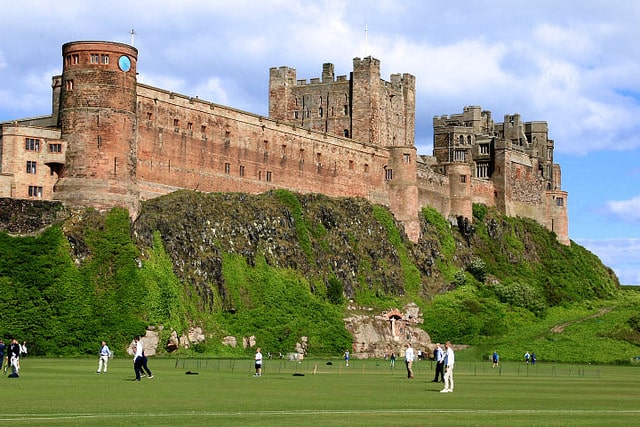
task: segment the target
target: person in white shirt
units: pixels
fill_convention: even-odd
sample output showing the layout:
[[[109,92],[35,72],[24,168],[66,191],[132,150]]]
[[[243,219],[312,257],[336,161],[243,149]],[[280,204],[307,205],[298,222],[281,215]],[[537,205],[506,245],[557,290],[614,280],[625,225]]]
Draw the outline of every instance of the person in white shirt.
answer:
[[[262,365],[262,361],[263,357],[259,346],[257,349],[256,347],[255,362],[255,374],[256,378],[261,376]]]
[[[140,336],[135,336],[135,343],[134,366],[134,371],[136,376],[135,381],[140,381],[144,354],[143,344]]]
[[[407,370],[407,376],[409,379],[413,378],[412,363],[413,365],[414,357],[414,351],[410,343],[406,343],[405,358],[405,362]]]
[[[97,373],[101,373],[101,371],[106,374],[107,370],[108,361],[112,354],[110,350],[105,341],[102,341],[101,346],[101,348],[99,354],[99,363]]]
[[[444,387],[441,391],[442,393],[449,392],[453,392],[454,387],[453,372],[455,358],[451,343],[450,341],[447,341],[445,345],[446,351],[445,350],[444,367]]]

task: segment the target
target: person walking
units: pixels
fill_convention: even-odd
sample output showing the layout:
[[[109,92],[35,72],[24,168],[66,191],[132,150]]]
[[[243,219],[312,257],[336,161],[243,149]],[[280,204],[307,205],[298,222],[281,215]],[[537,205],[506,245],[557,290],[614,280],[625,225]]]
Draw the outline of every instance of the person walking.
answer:
[[[256,350],[255,356],[254,360],[255,374],[254,376],[259,377],[261,377],[262,365],[263,360],[263,356],[261,352],[261,348],[259,346]]]
[[[349,350],[346,350],[343,356],[345,361],[345,366],[347,367],[349,366],[349,362],[350,356]]]
[[[435,376],[432,382],[444,382],[444,352],[440,343],[437,343],[434,352],[434,358],[436,362]]]
[[[493,363],[492,368],[494,368],[498,366],[499,362],[499,356],[497,352],[497,351],[494,350],[492,357],[492,361]]]
[[[390,367],[393,368],[395,367],[396,356],[394,351],[393,353],[392,351],[390,358]]]
[[[154,376],[148,367],[148,359],[145,352],[143,347],[142,357],[141,368],[141,376],[145,376],[145,372],[149,379],[155,378],[154,377]]]
[[[410,343],[406,343],[405,358],[405,362],[407,371],[407,375],[408,379],[410,379],[414,378],[413,373],[412,367],[414,359],[414,351]]]
[[[440,393],[453,392],[454,388],[453,372],[454,366],[455,358],[451,343],[450,341],[447,341],[445,345],[446,349],[444,359],[444,387]]]
[[[143,361],[143,345],[141,341],[141,336],[136,336],[134,340],[135,351],[133,360],[135,377],[134,381],[140,381],[142,369]]]
[[[97,371],[98,374],[107,372],[107,369],[109,358],[112,357],[112,353],[107,345],[105,341],[102,341],[101,346],[99,353],[99,363]]]

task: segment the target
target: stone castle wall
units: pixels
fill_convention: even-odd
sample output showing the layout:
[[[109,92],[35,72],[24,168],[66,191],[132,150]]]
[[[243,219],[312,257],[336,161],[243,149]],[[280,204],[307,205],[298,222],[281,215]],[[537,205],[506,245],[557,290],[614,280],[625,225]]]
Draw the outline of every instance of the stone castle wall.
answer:
[[[556,232],[561,243],[569,243],[566,203],[567,193],[561,190],[560,167],[553,163],[553,141],[548,140],[546,122],[522,122],[519,115],[505,116],[505,123],[494,123],[489,112],[466,106],[462,114],[434,118],[434,156],[418,156],[414,143],[415,121],[415,78],[409,74],[393,74],[388,82],[380,78],[380,62],[373,58],[354,58],[352,75],[335,77],[332,64],[324,64],[321,78],[298,80],[295,69],[287,67],[271,68],[269,79],[269,118],[137,83],[137,49],[125,44],[105,42],[74,42],[63,45],[63,75],[53,77],[53,115],[4,123],[0,132],[0,197],[56,199],[65,204],[100,208],[126,206],[135,217],[141,201],[184,188],[206,192],[237,192],[260,193],[281,187],[299,193],[321,193],[336,197],[361,197],[390,208],[414,242],[420,235],[418,213],[423,206],[432,206],[446,217],[461,215],[472,219],[472,203],[485,203],[508,215],[530,217]],[[25,141],[30,138],[39,140],[40,150],[26,150]],[[25,170],[25,165],[37,164],[37,173]],[[33,196],[33,188],[43,189]]]

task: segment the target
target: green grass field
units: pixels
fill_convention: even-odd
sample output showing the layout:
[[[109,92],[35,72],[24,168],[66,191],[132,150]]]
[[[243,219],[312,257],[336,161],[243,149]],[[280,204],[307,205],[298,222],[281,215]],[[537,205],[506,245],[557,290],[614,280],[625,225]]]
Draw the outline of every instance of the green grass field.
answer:
[[[97,358],[93,359],[52,359],[30,358],[23,360],[20,379],[1,378],[0,396],[4,407],[2,419],[16,425],[74,425],[109,426],[126,424],[163,426],[187,423],[191,425],[369,426],[388,425],[416,426],[420,425],[511,426],[515,425],[562,426],[640,425],[640,367],[543,364],[528,367],[523,364],[507,363],[494,370],[489,363],[460,362],[455,368],[455,393],[439,393],[442,384],[433,383],[433,364],[427,360],[415,363],[415,378],[408,381],[401,361],[392,370],[384,360],[352,361],[347,369],[341,360],[305,360],[301,363],[276,360],[266,360],[262,378],[254,378],[252,360],[206,359],[150,359],[149,365],[155,378],[134,382],[131,358],[118,358],[111,360],[108,374],[96,374]],[[186,371],[198,372],[198,375],[185,375]]]

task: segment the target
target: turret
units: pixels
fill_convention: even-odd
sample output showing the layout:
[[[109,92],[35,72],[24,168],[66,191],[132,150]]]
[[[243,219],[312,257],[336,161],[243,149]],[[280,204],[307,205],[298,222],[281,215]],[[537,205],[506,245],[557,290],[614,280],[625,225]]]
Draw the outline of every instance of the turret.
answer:
[[[136,100],[136,80],[137,49],[125,44],[109,42],[80,42],[68,43],[62,46],[63,68],[58,120],[62,139],[67,141],[67,149],[64,167],[54,189],[54,198],[71,205],[105,208],[119,206],[128,208],[132,216],[136,215],[138,208],[138,192],[136,182]]]

